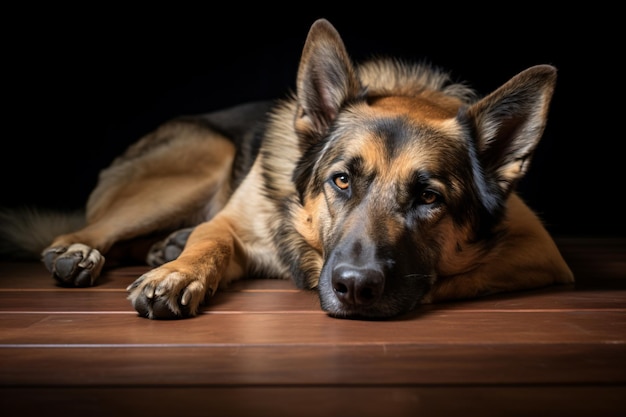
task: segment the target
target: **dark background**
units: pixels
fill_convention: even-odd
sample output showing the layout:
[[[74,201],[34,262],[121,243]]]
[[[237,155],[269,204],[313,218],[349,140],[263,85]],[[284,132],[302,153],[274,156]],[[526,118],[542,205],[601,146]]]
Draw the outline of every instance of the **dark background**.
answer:
[[[311,23],[318,17],[328,17],[342,36],[350,54],[357,62],[373,55],[394,55],[410,60],[426,60],[452,71],[453,79],[464,80],[485,95],[522,70],[535,64],[550,63],[560,70],[548,126],[528,175],[519,186],[520,193],[545,221],[549,230],[556,235],[591,236],[626,236],[623,215],[624,179],[624,136],[622,122],[622,31],[616,21],[620,13],[609,8],[556,10],[528,3],[481,10],[443,4],[439,7],[381,2],[368,11],[313,9],[306,3],[252,9],[243,5],[213,7],[208,3],[199,8],[181,6],[137,11],[119,8],[21,10],[8,13],[2,53],[4,126],[0,160],[2,184],[0,206],[41,205],[52,208],[70,209],[82,207],[101,170],[132,142],[172,116],[204,112],[249,100],[282,97],[293,87],[300,53]]]

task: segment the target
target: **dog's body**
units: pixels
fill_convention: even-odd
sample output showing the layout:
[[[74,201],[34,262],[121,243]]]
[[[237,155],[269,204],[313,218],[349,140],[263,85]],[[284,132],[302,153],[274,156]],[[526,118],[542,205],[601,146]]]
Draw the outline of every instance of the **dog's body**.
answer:
[[[41,254],[46,267],[61,284],[69,286],[93,286],[104,264],[104,255],[112,258],[116,248],[144,237],[169,236],[151,247],[146,258],[154,268],[129,286],[129,300],[141,316],[152,318],[179,318],[197,315],[201,306],[221,286],[246,275],[293,279],[299,288],[318,289],[322,309],[333,317],[386,318],[409,312],[419,304],[573,282],[573,276],[541,222],[513,191],[516,183],[524,175],[543,131],[557,74],[553,66],[535,66],[519,74],[480,101],[467,86],[450,83],[448,75],[432,67],[379,59],[357,66],[352,63],[336,30],[322,19],[313,24],[304,47],[294,96],[275,103],[252,103],[208,115],[182,118],[167,123],[135,144],[103,171],[87,205],[87,226],[56,238]]]

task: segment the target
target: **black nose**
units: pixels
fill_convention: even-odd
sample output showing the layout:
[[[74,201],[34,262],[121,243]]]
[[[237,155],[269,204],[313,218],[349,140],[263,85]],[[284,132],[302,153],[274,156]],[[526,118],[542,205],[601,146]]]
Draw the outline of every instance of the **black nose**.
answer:
[[[360,268],[349,265],[343,265],[337,267],[333,270],[332,281],[333,290],[337,297],[343,304],[355,307],[371,305],[379,299],[383,292],[385,280],[381,271],[369,268]]]

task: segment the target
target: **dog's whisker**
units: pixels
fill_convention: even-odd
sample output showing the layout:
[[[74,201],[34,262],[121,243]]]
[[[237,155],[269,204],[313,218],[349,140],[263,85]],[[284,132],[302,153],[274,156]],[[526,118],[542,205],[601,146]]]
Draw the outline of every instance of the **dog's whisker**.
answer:
[[[411,274],[407,274],[403,275],[403,278],[427,278],[429,279],[433,277],[433,275],[431,274],[422,274],[415,273]]]

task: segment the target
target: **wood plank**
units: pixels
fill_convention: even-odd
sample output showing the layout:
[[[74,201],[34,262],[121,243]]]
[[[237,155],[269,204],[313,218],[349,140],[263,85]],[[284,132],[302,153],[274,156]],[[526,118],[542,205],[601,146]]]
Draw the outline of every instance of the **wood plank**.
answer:
[[[107,269],[96,287],[73,289],[58,287],[40,263],[0,262],[0,407],[4,416],[55,415],[133,415],[233,415],[237,416],[326,415],[358,416],[411,415],[577,415],[609,416],[626,414],[626,271],[626,239],[565,238],[556,240],[577,278],[576,284],[428,306],[399,319],[377,322],[332,319],[320,311],[316,293],[297,290],[290,281],[266,280],[244,280],[219,293],[198,318],[178,321],[155,321],[139,318],[126,299],[125,287],[150,268],[137,266]]]
[[[162,346],[43,346],[0,347],[0,386],[153,386],[290,385],[381,385],[414,384],[438,385],[533,384],[543,385],[556,384],[626,384],[626,346],[617,344],[560,344],[542,345],[540,349],[532,345],[422,344],[396,344],[392,342],[378,344],[276,345],[248,346],[208,344],[204,346],[177,346],[173,343]]]
[[[123,290],[143,274],[151,269],[147,266],[123,266],[104,270],[102,275],[93,287],[85,288],[66,288],[58,285],[41,263],[37,262],[14,262],[0,261],[0,291],[15,290],[26,290],[71,291],[75,292],[101,290],[106,291],[118,289]],[[243,279],[233,283],[228,287],[236,292],[241,284],[250,290],[260,286],[264,289],[276,289],[297,291],[295,285],[289,280],[267,278],[269,279]]]
[[[470,416],[493,417],[511,416],[574,417],[623,417],[626,413],[626,387],[620,386],[582,386],[480,386],[476,387],[466,386],[449,387],[425,386],[358,387],[350,386],[311,387],[293,386],[258,387],[253,386],[231,387],[145,387],[139,386],[84,388],[24,388],[0,390],[0,405],[6,416],[120,417],[131,416],[170,417],[174,416],[201,417],[212,415],[223,417],[318,417],[322,416],[363,417],[431,417]]]
[[[107,291],[88,289],[87,290],[41,291],[34,290],[26,291],[15,290],[11,291],[0,291],[0,312],[12,313],[35,312],[42,312],[53,314],[74,312],[105,313],[109,312],[136,314],[131,304],[127,299],[127,292],[123,290],[113,290]],[[239,291],[219,292],[210,301],[209,305],[205,307],[206,312],[238,312],[307,311],[321,313],[317,293],[307,291],[271,289],[263,290],[244,289]]]
[[[513,312],[429,311],[413,319],[382,321],[343,320],[331,318],[321,313],[295,313],[291,312],[240,314],[213,312],[187,320],[163,321],[140,319],[135,314],[6,314],[0,322],[0,344],[20,346],[37,345],[164,345],[213,345],[220,344],[243,345],[289,345],[312,344],[320,345],[395,344],[411,343],[424,344],[475,344],[480,345],[581,343],[626,344],[626,315],[622,312],[537,312],[520,314]]]
[[[585,311],[595,310],[608,311],[626,311],[626,290],[577,290],[556,287],[543,289],[491,296],[480,299],[450,302],[420,306],[419,311],[452,311],[456,310],[471,311]],[[127,297],[127,292],[123,289],[110,289],[90,288],[84,289],[37,290],[36,289],[18,290],[0,290],[0,312],[11,313],[38,312],[51,314],[77,312],[98,312],[135,313]],[[314,291],[291,289],[289,283],[283,282],[281,286],[265,284],[277,284],[272,280],[259,279],[242,282],[235,288],[225,291],[219,291],[203,309],[205,314],[213,312],[243,312],[300,311],[321,312],[317,295]]]

